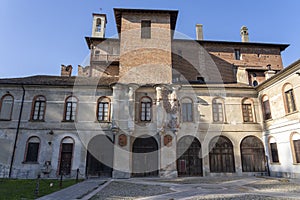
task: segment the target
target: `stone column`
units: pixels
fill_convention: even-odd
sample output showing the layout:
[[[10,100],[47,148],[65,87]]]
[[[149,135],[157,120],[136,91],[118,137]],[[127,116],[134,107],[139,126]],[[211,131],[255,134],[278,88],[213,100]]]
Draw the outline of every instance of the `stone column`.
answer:
[[[114,154],[113,173],[113,178],[122,179],[131,177],[131,162],[130,143],[130,139],[129,135],[124,133],[120,131],[115,134],[116,135],[114,149]]]
[[[176,165],[176,150],[177,144],[176,140],[177,140],[176,136],[177,135],[170,131],[166,132],[162,131],[161,133],[160,131],[161,140],[160,159],[161,157],[160,164],[160,177],[169,178],[174,178],[178,176]]]
[[[138,90],[138,86],[136,85],[129,85],[128,90],[128,128],[130,132],[132,132],[134,131],[135,121],[135,92],[137,88]]]

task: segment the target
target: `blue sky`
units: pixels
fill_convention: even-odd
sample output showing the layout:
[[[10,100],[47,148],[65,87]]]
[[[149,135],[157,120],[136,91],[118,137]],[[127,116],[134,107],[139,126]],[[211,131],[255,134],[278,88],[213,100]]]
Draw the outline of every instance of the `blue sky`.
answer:
[[[200,23],[204,25],[204,39],[211,40],[240,41],[239,31],[242,25],[246,25],[249,29],[250,41],[255,42],[278,43],[286,43],[292,45],[282,54],[285,67],[300,58],[300,28],[299,23],[300,15],[299,11],[300,1],[296,0],[251,0],[245,1],[233,0],[130,0],[0,0],[0,67],[1,71],[0,77],[20,77],[41,74],[60,75],[60,64],[72,64],[76,71],[78,64],[82,64],[89,51],[84,38],[91,35],[92,13],[107,13],[108,20],[106,36],[110,37],[116,35],[116,29],[113,8],[135,8],[158,9],[177,9],[179,13],[176,30],[190,37],[195,39],[195,24]]]

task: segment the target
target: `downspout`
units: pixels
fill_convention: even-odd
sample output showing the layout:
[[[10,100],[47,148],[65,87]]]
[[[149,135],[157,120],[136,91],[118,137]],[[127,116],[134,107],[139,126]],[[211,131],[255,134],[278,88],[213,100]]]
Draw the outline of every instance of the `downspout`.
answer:
[[[23,91],[21,105],[19,115],[17,128],[14,144],[12,156],[11,163],[10,162],[9,178],[11,178],[13,166],[15,155],[15,154],[17,143],[19,132],[21,120],[23,109],[25,94],[25,89],[23,83],[21,86]]]

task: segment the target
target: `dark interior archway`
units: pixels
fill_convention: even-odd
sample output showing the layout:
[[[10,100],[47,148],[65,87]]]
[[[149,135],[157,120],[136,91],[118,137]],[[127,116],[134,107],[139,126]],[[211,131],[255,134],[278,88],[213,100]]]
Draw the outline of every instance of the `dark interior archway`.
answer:
[[[156,141],[153,137],[149,136],[143,136],[145,137],[140,137],[135,139],[132,148],[132,176],[134,177],[138,177],[157,176],[158,174],[158,145]]]
[[[264,172],[266,171],[266,167],[265,154],[263,143],[262,144],[261,140],[254,136],[249,136],[245,138],[244,138],[242,142],[241,143],[241,150],[242,168],[243,172]]]
[[[210,168],[210,172],[217,173],[235,172],[235,165],[233,147],[232,143],[227,137],[223,136],[213,138],[210,142],[209,147],[210,151],[209,154]]]
[[[113,162],[114,150],[113,142],[112,141],[108,136],[104,135],[98,135],[91,139],[91,140],[88,145],[87,157],[86,166],[86,172],[87,176],[102,177],[111,177],[112,175]]]
[[[202,162],[202,158],[201,145],[198,139],[192,136],[185,136],[179,140],[177,147],[177,166],[178,176],[201,176],[203,175]]]

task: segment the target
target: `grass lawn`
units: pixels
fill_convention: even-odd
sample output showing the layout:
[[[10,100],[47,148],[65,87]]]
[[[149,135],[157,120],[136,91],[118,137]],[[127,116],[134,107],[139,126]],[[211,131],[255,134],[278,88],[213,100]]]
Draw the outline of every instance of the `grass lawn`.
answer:
[[[34,199],[35,197],[35,191],[37,182],[36,178],[35,180],[31,179],[22,180],[18,179],[0,179],[0,200],[11,200],[30,199]],[[40,197],[54,192],[60,190],[59,183],[60,181],[56,179],[54,180],[45,180],[41,179],[39,182],[39,193],[36,197]],[[65,188],[74,184],[76,184],[76,180],[63,180],[62,187],[63,188]],[[52,186],[49,185],[51,184]]]

